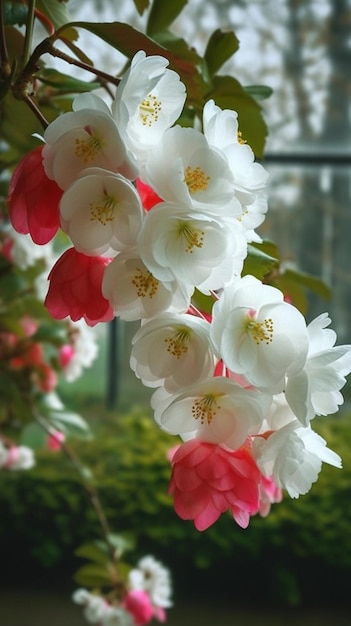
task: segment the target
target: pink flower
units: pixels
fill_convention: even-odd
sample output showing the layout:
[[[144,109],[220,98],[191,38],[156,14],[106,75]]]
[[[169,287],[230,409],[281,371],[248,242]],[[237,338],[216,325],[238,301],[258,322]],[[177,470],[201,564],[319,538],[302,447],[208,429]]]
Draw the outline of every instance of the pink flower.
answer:
[[[60,431],[56,431],[54,432],[48,436],[46,444],[48,449],[53,452],[56,452],[60,450],[62,446],[62,444],[65,440],[65,434]]]
[[[26,155],[19,163],[13,173],[9,188],[8,203],[11,221],[14,228],[18,233],[25,234],[29,233],[34,243],[41,245],[48,243],[55,235],[59,227],[59,213],[58,206],[63,192],[54,181],[50,180],[46,175],[42,163],[42,154],[43,146],[39,146]]]
[[[135,589],[128,592],[123,601],[122,606],[126,610],[132,615],[137,626],[142,626],[150,622],[154,614],[154,609],[151,603],[149,595],[143,590],[139,589]]]
[[[261,476],[260,495],[260,504],[259,513],[261,517],[266,517],[269,513],[271,508],[271,504],[281,502],[282,498],[282,489],[276,485],[272,478],[267,478],[263,475]]]
[[[240,527],[245,528],[249,525],[250,516],[258,512],[260,505],[260,488],[261,474],[247,446],[243,446],[235,451],[221,445],[211,444],[194,438],[179,446],[172,459],[172,472],[169,493],[174,494],[174,504],[177,514],[183,519],[192,519],[196,528],[203,531],[210,526],[226,511],[230,511]]]
[[[73,322],[83,318],[89,326],[93,326],[99,322],[111,321],[114,317],[114,312],[109,303],[102,295],[101,286],[104,270],[111,260],[101,257],[90,257],[78,252],[73,247],[63,253],[54,266],[49,274],[50,286],[45,300],[45,304],[51,316],[56,319],[63,319],[69,315]]]
[[[58,352],[58,356],[60,365],[63,369],[67,367],[71,361],[74,356],[75,352],[73,347],[71,345],[67,344],[60,347]]]

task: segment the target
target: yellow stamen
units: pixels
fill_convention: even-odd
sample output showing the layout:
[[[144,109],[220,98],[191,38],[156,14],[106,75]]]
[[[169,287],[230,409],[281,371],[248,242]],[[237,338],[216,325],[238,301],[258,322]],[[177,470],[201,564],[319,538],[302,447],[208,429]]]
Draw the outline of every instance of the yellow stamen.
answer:
[[[217,403],[215,396],[212,394],[208,394],[198,399],[196,399],[192,407],[192,416],[196,421],[198,418],[203,425],[206,421],[209,426],[217,412],[217,410],[221,408]]]
[[[151,127],[153,123],[158,121],[160,112],[162,108],[162,102],[158,100],[153,94],[149,94],[146,98],[143,99],[139,106],[139,114],[141,121],[143,125]]]
[[[137,268],[135,276],[131,282],[136,288],[137,293],[138,297],[149,297],[151,300],[157,292],[159,284],[159,281],[148,270],[144,270]]]
[[[102,148],[102,144],[101,140],[91,134],[88,138],[82,139],[76,138],[75,143],[76,144],[75,155],[83,160],[84,163],[88,163],[94,160],[97,154]]]
[[[167,344],[167,351],[172,355],[179,359],[188,351],[188,345],[190,338],[190,331],[186,328],[179,328],[172,337],[168,337],[164,340]]]
[[[239,144],[243,144],[242,145],[247,143],[247,140],[244,140],[242,136],[242,132],[240,131],[238,131],[237,136],[237,140]]]
[[[185,178],[184,180],[188,188],[190,193],[195,193],[199,191],[205,191],[207,188],[210,180],[210,176],[206,175],[206,174],[198,165],[196,168],[192,168],[189,166],[187,166],[185,172]]]
[[[250,320],[247,326],[247,328],[256,344],[264,343],[268,345],[273,342],[274,329],[273,322],[272,318],[267,318],[260,322],[254,320]]]
[[[90,203],[90,221],[97,221],[104,226],[113,221],[115,216],[114,214],[114,210],[118,202],[112,197],[106,196],[100,203]]]
[[[180,235],[184,238],[186,245],[185,252],[189,252],[192,253],[195,247],[199,249],[203,247],[204,237],[204,231],[195,229],[188,222],[181,224],[180,231]]]

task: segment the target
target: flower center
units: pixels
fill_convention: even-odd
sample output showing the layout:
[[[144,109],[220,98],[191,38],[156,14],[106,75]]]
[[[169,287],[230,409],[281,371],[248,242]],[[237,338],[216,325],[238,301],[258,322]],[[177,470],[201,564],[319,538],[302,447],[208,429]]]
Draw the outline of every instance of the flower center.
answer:
[[[88,126],[83,129],[88,133],[88,137],[85,139],[76,138],[75,143],[76,144],[75,155],[83,160],[84,164],[90,162],[94,160],[97,154],[102,148],[102,143],[100,139],[92,134],[92,129]]]
[[[99,203],[90,202],[90,221],[98,221],[101,225],[106,226],[110,222],[114,221],[114,210],[117,204],[116,200],[112,197],[107,196]]]
[[[188,345],[190,338],[190,331],[186,328],[179,328],[172,337],[168,337],[163,340],[167,343],[167,352],[179,359],[188,351]]]
[[[180,233],[185,243],[185,252],[189,252],[192,253],[195,247],[199,249],[203,248],[204,236],[204,231],[194,228],[189,222],[181,223],[180,229]]]
[[[151,272],[137,268],[135,276],[131,282],[136,288],[138,298],[139,297],[149,297],[151,300],[157,292],[159,284],[159,281],[153,276]]]
[[[188,188],[190,193],[195,193],[199,191],[204,191],[207,189],[210,178],[198,165],[196,168],[192,168],[189,166],[187,166],[185,172],[185,176],[184,180]]]
[[[192,417],[196,420],[200,420],[201,424],[205,423],[210,424],[217,412],[220,407],[217,403],[215,396],[212,394],[208,394],[200,398],[196,399],[192,407]]]
[[[153,123],[158,121],[160,112],[162,108],[162,102],[158,100],[155,95],[150,94],[142,100],[139,106],[139,114],[142,124],[145,126],[151,127]]]
[[[239,144],[243,145],[247,143],[247,141],[243,139],[242,134],[242,132],[240,131],[238,131],[237,136],[237,140]]]
[[[273,342],[274,330],[273,318],[267,318],[262,321],[258,321],[253,318],[255,312],[250,310],[249,316],[249,320],[247,324],[247,330],[251,335],[256,344],[264,343],[268,345]]]

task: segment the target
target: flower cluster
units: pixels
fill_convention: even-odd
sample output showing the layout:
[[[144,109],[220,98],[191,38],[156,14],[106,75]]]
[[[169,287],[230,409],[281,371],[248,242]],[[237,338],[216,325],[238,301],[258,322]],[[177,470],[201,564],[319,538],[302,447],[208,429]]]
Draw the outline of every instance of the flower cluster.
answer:
[[[154,618],[161,622],[166,622],[166,609],[171,606],[171,584],[169,572],[166,568],[151,556],[146,556],[139,561],[136,567],[129,571],[125,590],[120,599],[113,595],[104,596],[99,593],[93,593],[83,588],[77,589],[73,595],[73,602],[83,606],[84,616],[89,623],[105,626],[142,626],[150,622]]]
[[[155,389],[152,400],[155,419],[162,429],[184,440],[172,456],[171,492],[180,518],[193,520],[199,530],[205,529],[228,510],[239,525],[246,528],[253,514],[267,515],[271,504],[280,500],[284,488],[293,498],[306,493],[318,476],[323,461],[340,468],[341,460],[310,427],[314,416],[334,413],[343,401],[340,391],[351,368],[351,346],[335,346],[336,337],[326,313],[309,323],[278,289],[243,271],[249,243],[261,241],[256,229],[263,221],[267,210],[266,191],[267,173],[239,132],[237,113],[220,109],[212,99],[204,104],[201,130],[177,125],[186,97],[185,87],[164,58],[139,51],[121,81],[111,108],[94,94],[81,94],[74,100],[73,111],[60,116],[45,130],[38,178],[55,189],[49,218],[42,219],[42,203],[20,208],[15,186],[27,178],[27,166],[20,165],[14,176],[9,202],[14,228],[30,234],[35,242],[42,242],[60,226],[72,242],[50,271],[46,305],[53,318],[84,319],[89,326],[118,317],[142,322],[132,342],[131,367],[144,384]],[[203,313],[194,306],[194,295],[200,292],[214,301],[211,312]]]

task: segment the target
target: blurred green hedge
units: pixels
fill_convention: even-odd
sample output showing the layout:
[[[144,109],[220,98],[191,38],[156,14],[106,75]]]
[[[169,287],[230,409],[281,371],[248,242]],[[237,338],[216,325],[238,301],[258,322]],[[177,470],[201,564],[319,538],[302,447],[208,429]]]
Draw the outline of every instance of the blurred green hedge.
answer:
[[[103,506],[113,532],[131,531],[138,538],[138,555],[150,552],[165,562],[172,570],[179,593],[220,593],[242,601],[254,591],[256,599],[270,602],[280,600],[287,603],[334,601],[340,603],[348,602],[348,579],[351,568],[351,455],[350,447],[351,420],[348,416],[320,419],[315,425],[330,447],[343,456],[344,470],[324,466],[318,481],[309,494],[297,500],[290,500],[287,495],[281,504],[275,505],[267,518],[254,517],[247,530],[240,529],[229,516],[223,516],[213,527],[202,533],[195,530],[192,523],[180,520],[174,512],[171,499],[167,494],[170,470],[166,451],[178,442],[159,430],[148,413],[138,408],[122,416],[96,408],[91,427],[97,432],[94,440],[73,445],[85,466],[92,469]],[[1,472],[0,477],[0,549],[3,561],[7,563],[7,578],[27,580],[57,571],[72,572],[80,565],[72,555],[78,546],[100,536],[98,522],[77,473],[67,458],[61,453],[53,458],[52,453],[42,451],[38,456],[37,466],[28,472]]]

